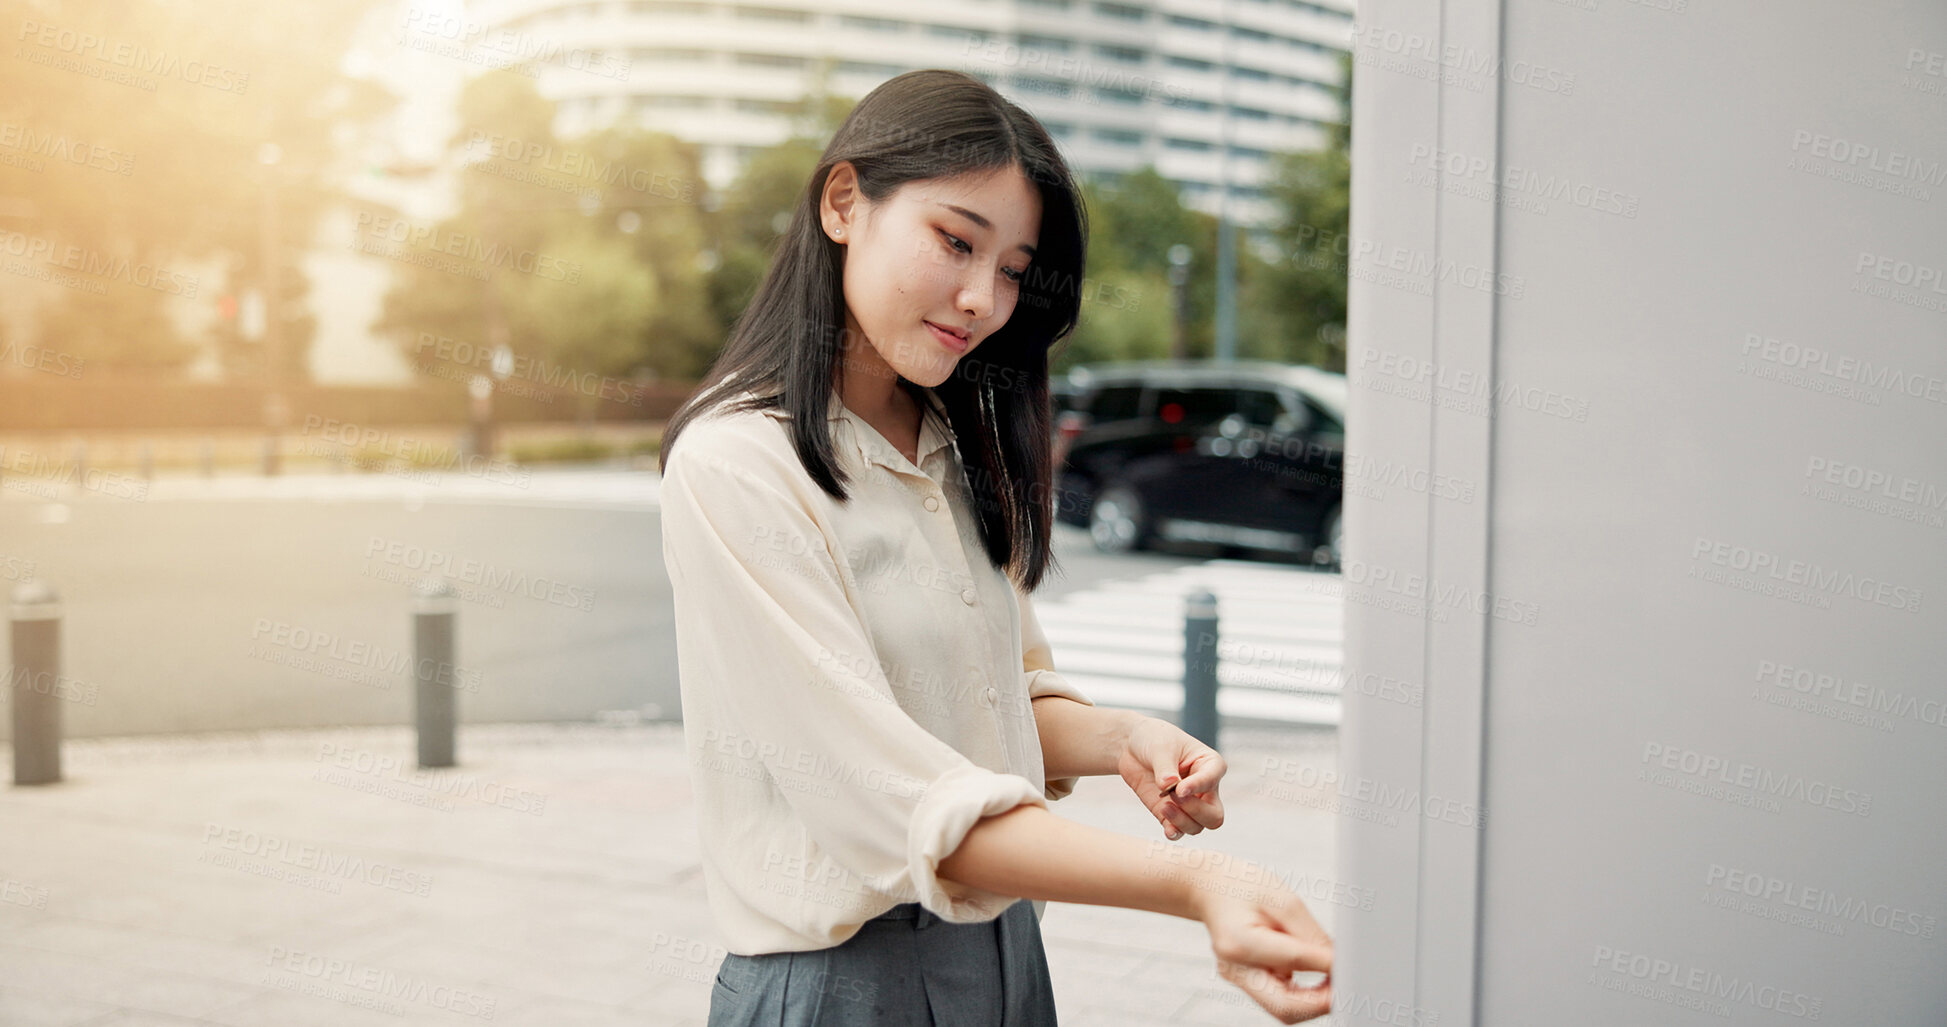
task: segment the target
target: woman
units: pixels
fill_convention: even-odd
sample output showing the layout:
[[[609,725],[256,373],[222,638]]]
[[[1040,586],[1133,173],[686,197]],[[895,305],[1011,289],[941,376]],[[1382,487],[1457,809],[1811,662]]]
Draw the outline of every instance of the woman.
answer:
[[[1084,263],[1085,220],[1070,174],[1041,124],[975,78],[935,69],[896,76],[862,99],[826,148],[763,282],[717,363],[665,431],[660,495],[665,557],[674,591],[680,682],[707,897],[728,954],[712,990],[710,1025],[1040,1025],[1057,1023],[1037,921],[1045,899],[1149,909],[1204,922],[1224,975],[1288,1024],[1326,1012],[1330,986],[1292,987],[1292,971],[1330,972],[1331,944],[1295,895],[1257,877],[1203,870],[1171,841],[1221,825],[1223,757],[1163,720],[1098,708],[1057,674],[1028,597],[1050,565],[1051,449],[1046,350],[1076,325]],[[1053,817],[1046,804],[1070,793],[1080,775],[1119,773],[1158,820],[1167,840],[1149,843]]]

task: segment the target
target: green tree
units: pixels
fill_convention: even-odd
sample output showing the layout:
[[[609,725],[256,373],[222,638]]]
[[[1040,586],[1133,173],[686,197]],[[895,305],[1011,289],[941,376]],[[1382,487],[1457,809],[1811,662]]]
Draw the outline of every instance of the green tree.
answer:
[[[1251,333],[1257,349],[1255,355],[1343,370],[1349,249],[1350,125],[1352,63],[1348,54],[1341,59],[1341,102],[1347,120],[1332,126],[1325,149],[1282,154],[1266,189],[1280,213],[1270,232],[1280,258],[1275,264],[1260,264],[1244,289],[1239,308],[1257,329]]]
[[[530,77],[500,69],[470,80],[459,99],[460,123],[447,150],[460,171],[457,212],[431,225],[411,225],[402,234],[417,241],[395,256],[394,280],[374,329],[390,336],[417,370],[460,382],[489,368],[486,355],[502,345],[549,381],[559,372],[627,378],[649,375],[694,376],[721,339],[708,308],[703,268],[695,260],[706,238],[696,200],[701,192],[700,160],[693,145],[637,128],[617,125],[575,138],[558,138],[552,129],[556,106],[538,94]],[[451,340],[451,346],[428,345],[427,340]]]

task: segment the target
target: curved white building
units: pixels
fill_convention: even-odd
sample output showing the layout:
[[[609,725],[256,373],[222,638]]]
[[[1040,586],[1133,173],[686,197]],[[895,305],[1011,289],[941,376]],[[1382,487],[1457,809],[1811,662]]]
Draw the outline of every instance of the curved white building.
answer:
[[[491,0],[468,14],[507,56],[538,57],[537,83],[561,108],[559,129],[572,133],[628,118],[702,146],[705,176],[713,188],[729,184],[750,152],[777,143],[792,131],[784,110],[828,71],[831,92],[856,98],[897,73],[928,67],[956,68],[977,75],[1045,121],[1079,174],[1106,180],[1149,163],[1180,186],[1187,205],[1215,212],[1221,183],[1230,182],[1232,215],[1242,224],[1262,224],[1268,215],[1260,189],[1271,153],[1323,146],[1327,125],[1346,116],[1338,99],[1339,56],[1351,46],[1351,0],[904,0],[766,0],[762,4],[697,0]]]

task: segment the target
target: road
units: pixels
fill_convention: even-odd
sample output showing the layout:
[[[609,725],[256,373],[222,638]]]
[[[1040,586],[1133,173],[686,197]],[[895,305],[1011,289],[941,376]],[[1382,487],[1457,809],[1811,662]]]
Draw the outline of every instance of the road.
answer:
[[[663,569],[651,471],[541,471],[519,482],[381,475],[160,480],[139,490],[126,482],[79,488],[13,478],[0,483],[0,585],[35,576],[57,587],[63,599],[62,717],[68,737],[410,722],[411,583],[437,571],[458,587],[458,666],[451,671],[465,721],[481,722],[586,720],[599,711],[632,711],[651,720],[679,715],[668,579]],[[1095,553],[1083,531],[1062,525],[1055,542],[1062,573],[1036,594],[1037,606],[1111,582],[1196,565],[1210,553],[1111,555]]]

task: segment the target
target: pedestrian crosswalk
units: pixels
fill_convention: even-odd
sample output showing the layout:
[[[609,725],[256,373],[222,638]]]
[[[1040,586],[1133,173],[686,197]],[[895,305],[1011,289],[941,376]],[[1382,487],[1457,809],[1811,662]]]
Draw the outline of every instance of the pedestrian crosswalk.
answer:
[[[1108,582],[1089,589],[1034,601],[1037,617],[1048,637],[1057,671],[1098,704],[1175,713],[1183,706],[1185,595],[1203,587],[1218,599],[1218,711],[1223,717],[1328,726],[1339,724],[1343,615],[1339,574],[1242,560],[1212,560],[1134,579]]]

